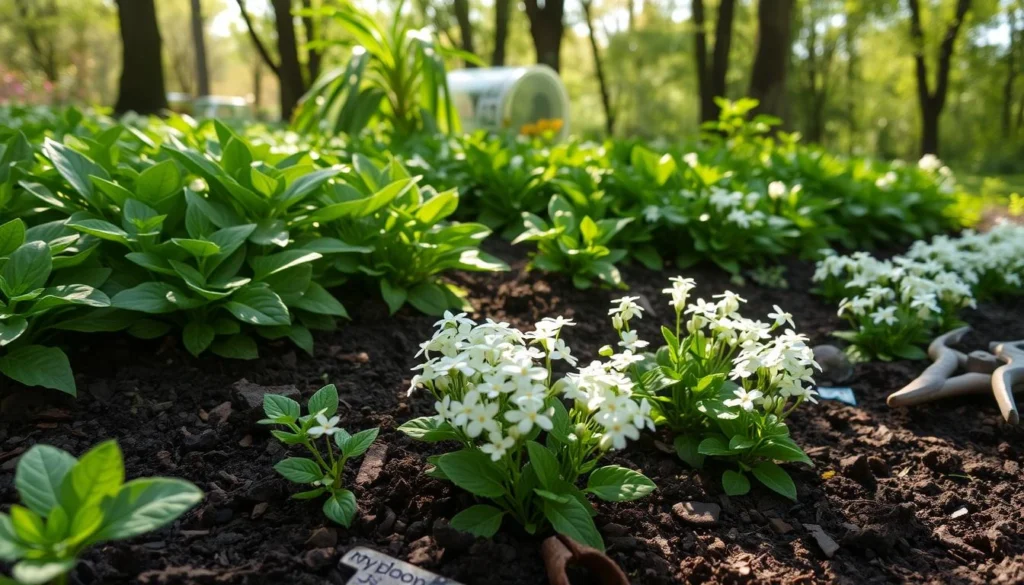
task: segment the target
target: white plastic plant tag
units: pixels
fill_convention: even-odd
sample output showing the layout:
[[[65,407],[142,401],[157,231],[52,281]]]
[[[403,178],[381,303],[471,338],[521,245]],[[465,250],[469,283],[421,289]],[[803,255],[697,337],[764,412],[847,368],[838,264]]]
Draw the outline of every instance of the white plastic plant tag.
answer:
[[[856,406],[857,404],[856,398],[851,387],[817,387],[817,391],[820,397],[824,399],[835,400],[845,403],[849,405]]]
[[[374,550],[363,547],[357,547],[348,551],[341,559],[341,563],[356,570],[355,574],[347,581],[347,585],[462,585],[457,582],[430,572],[403,561],[394,558]]]

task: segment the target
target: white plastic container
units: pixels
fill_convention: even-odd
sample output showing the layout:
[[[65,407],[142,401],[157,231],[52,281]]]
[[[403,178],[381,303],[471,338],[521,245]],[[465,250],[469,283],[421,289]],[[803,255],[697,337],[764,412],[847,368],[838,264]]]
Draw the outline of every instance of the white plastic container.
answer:
[[[562,140],[569,134],[569,101],[567,92],[557,73],[545,64],[525,67],[502,67],[462,69],[448,73],[447,79],[464,131],[471,132],[478,129],[518,131],[527,134],[535,133],[542,128],[552,131],[557,139]]]

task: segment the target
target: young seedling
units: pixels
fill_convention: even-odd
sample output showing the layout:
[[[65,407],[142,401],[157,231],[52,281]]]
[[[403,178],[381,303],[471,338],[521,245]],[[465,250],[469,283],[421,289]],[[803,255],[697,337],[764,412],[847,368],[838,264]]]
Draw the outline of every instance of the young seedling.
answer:
[[[170,523],[202,500],[203,492],[185,480],[158,477],[137,479],[126,482],[122,454],[116,442],[111,440],[99,444],[78,459],[60,449],[46,445],[34,445],[19,460],[15,475],[15,487],[23,503],[12,505],[9,515],[0,513],[0,560],[13,564],[12,580],[0,577],[0,583],[19,583],[23,585],[66,584],[79,556],[86,548],[108,541],[128,539],[160,528]]]
[[[292,495],[296,499],[313,499],[325,494],[329,495],[323,506],[323,513],[334,522],[349,527],[357,509],[356,499],[352,491],[342,487],[344,467],[348,460],[363,455],[379,435],[379,428],[364,430],[352,435],[337,426],[339,419],[337,415],[339,400],[336,387],[332,384],[319,389],[307,402],[308,414],[300,417],[301,408],[298,402],[280,395],[267,394],[264,399],[264,411],[267,418],[258,422],[286,426],[288,430],[271,430],[272,435],[286,445],[302,445],[314,458],[290,457],[277,463],[273,468],[285,478],[296,483],[310,485],[313,489]]]

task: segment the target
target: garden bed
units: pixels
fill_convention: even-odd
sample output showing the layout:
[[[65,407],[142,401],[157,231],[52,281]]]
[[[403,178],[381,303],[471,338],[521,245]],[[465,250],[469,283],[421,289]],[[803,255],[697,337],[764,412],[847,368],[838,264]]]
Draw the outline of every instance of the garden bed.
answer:
[[[91,550],[74,574],[80,583],[344,583],[347,575],[336,568],[343,552],[356,545],[369,546],[467,584],[544,584],[539,538],[529,537],[508,520],[493,541],[476,539],[447,528],[447,520],[470,503],[470,497],[450,484],[423,476],[426,456],[442,451],[438,446],[415,442],[394,429],[404,420],[434,413],[427,395],[406,396],[418,343],[429,337],[434,319],[406,309],[390,320],[384,303],[357,291],[339,291],[354,320],[336,332],[318,335],[313,359],[286,343],[265,347],[261,360],[250,362],[191,357],[175,340],[144,342],[120,336],[86,338],[70,353],[80,391],[77,400],[52,392],[17,388],[3,395],[0,435],[0,498],[14,503],[13,468],[19,454],[31,444],[48,443],[79,454],[102,438],[118,438],[129,476],[172,475],[190,480],[207,492],[206,500],[169,530]],[[719,484],[720,468],[695,472],[648,437],[611,457],[614,463],[641,470],[660,487],[651,497],[628,503],[600,504],[597,522],[612,555],[635,583],[948,582],[1018,583],[1024,580],[1024,472],[1024,430],[1004,424],[992,398],[953,399],[908,410],[889,410],[884,398],[921,372],[925,361],[858,364],[852,383],[858,406],[826,401],[800,409],[789,421],[794,437],[816,464],[815,470],[791,465],[800,500],[795,504],[757,485],[749,496],[728,498]],[[286,449],[267,435],[246,400],[267,386],[308,396],[325,383],[338,385],[343,426],[352,431],[380,425],[381,437],[361,470],[354,465],[348,479],[358,498],[360,514],[350,530],[327,522],[318,503],[287,499],[297,488],[272,471]],[[607,301],[620,295],[613,291],[578,291],[562,278],[525,273],[522,251],[501,244],[497,254],[513,266],[509,274],[455,275],[456,284],[467,288],[477,314],[527,328],[544,316],[566,315],[579,323],[565,334],[583,362],[595,358],[600,345],[614,341],[607,325]],[[809,293],[812,264],[789,264],[790,290],[732,286],[721,271],[688,270],[705,296],[730,288],[749,300],[747,315],[765,315],[775,303],[796,314],[797,328],[815,343],[830,343],[829,332],[842,328],[834,307]],[[968,341],[982,347],[987,340],[1024,336],[1024,310],[1012,301],[983,304],[965,317],[978,330]],[[674,273],[625,269],[624,278],[658,315],[636,323],[643,338],[656,339],[656,324],[671,312],[659,291]],[[676,504],[690,501],[721,505],[719,521],[709,526],[689,525],[672,512]],[[830,559],[804,524],[819,525],[840,547]]]

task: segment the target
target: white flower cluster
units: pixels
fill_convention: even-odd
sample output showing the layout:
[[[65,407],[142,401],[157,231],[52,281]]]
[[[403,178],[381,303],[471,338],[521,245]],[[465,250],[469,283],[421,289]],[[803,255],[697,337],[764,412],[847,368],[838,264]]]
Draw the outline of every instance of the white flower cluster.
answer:
[[[916,241],[904,256],[923,262],[935,262],[945,270],[956,274],[973,287],[977,287],[983,281],[994,281],[1008,287],[1022,287],[1024,274],[1024,226],[1002,222],[983,234],[968,229],[956,238],[943,235],[934,237],[930,242]]]
[[[765,195],[757,192],[750,192],[745,194],[739,191],[731,191],[718,187],[713,187],[709,199],[710,206],[719,214],[724,215],[725,221],[734,224],[743,229],[766,224],[776,229],[787,227],[790,222],[781,216],[769,215],[756,207]],[[776,182],[769,186],[769,197],[776,199],[786,192],[783,183]],[[710,217],[700,217],[701,221],[706,221]]]
[[[971,288],[959,274],[945,270],[938,262],[921,260],[899,255],[889,260],[879,260],[865,252],[858,252],[848,256],[828,255],[818,262],[813,280],[820,283],[832,278],[845,283],[844,287],[851,294],[840,302],[839,316],[851,316],[857,320],[868,319],[875,325],[895,325],[898,319],[897,312],[902,308],[922,321],[941,320],[944,311],[976,305]]]
[[[552,381],[552,361],[562,361],[573,367],[577,362],[569,346],[559,337],[563,327],[574,325],[573,321],[562,318],[547,318],[536,324],[534,331],[524,333],[504,323],[490,321],[479,324],[463,315],[446,312],[431,339],[422,344],[420,352],[427,360],[415,368],[410,394],[417,387],[427,387],[437,399],[435,406],[439,418],[458,429],[470,440],[487,441],[479,447],[495,461],[500,460],[536,427],[549,432],[553,427],[554,409],[548,405],[551,398],[565,397],[576,401],[578,409],[582,405],[587,436],[595,438],[602,448],[625,448],[627,438],[636,439],[644,425],[653,429],[647,402],[637,403],[631,398],[632,382],[620,372],[631,363],[628,351],[613,357],[611,364],[595,362],[562,380]]]

